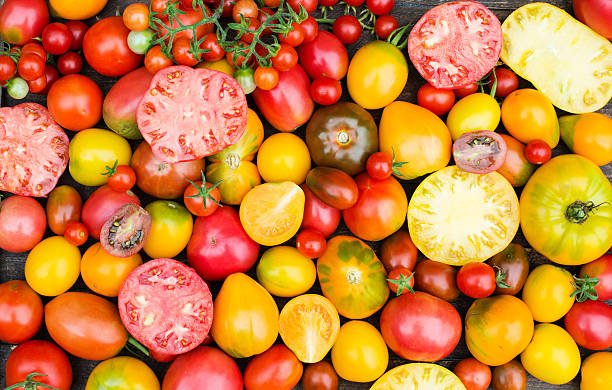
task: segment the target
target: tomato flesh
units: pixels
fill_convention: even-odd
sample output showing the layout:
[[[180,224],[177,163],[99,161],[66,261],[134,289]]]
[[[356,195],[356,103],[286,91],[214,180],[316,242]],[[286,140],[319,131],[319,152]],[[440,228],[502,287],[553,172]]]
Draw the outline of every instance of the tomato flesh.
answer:
[[[507,152],[507,147],[503,138],[498,134],[491,131],[477,131],[463,134],[453,143],[453,156],[458,167],[463,171],[482,174],[491,172],[500,168],[504,163]]]

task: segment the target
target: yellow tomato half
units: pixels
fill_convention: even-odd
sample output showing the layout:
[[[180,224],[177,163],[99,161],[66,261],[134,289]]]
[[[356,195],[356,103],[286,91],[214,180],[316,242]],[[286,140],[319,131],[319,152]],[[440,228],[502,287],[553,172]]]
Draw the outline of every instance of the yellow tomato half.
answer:
[[[25,277],[27,282],[34,291],[41,295],[48,296],[57,296],[69,290],[74,284],[78,278],[79,274],[81,255],[78,247],[70,243],[62,236],[53,236],[43,240],[34,247],[28,255],[25,265]]]
[[[474,93],[463,98],[456,103],[451,109],[447,118],[447,124],[453,140],[457,139],[462,135],[469,132],[486,130],[491,131],[495,131],[500,121],[500,108],[496,100],[488,94],[480,93]]]
[[[137,253],[130,257],[125,258],[112,256],[97,242],[88,248],[81,259],[80,271],[84,282],[95,293],[109,297],[114,297],[118,296],[120,288],[124,281],[132,270],[142,264],[141,256]]]
[[[264,140],[257,155],[257,166],[264,181],[269,182],[276,182],[291,181],[298,185],[303,183],[311,166],[311,160],[309,152],[305,142],[293,133],[277,133]]]
[[[597,352],[587,357],[582,364],[580,390],[612,390],[612,352]]]
[[[504,126],[511,135],[520,141],[526,144],[533,140],[544,140],[552,149],[558,144],[560,135],[559,124],[554,107],[548,98],[540,91],[533,89],[521,89],[513,92],[505,98],[501,108],[501,118]]]
[[[285,246],[278,246],[267,249],[260,259],[256,269],[257,277],[258,281],[273,295],[283,297],[293,297],[304,293],[312,287],[316,279],[316,269],[313,261],[300,253],[295,247]]]
[[[82,20],[90,18],[99,13],[107,4],[108,0],[49,0],[49,4],[52,15],[65,19],[74,20]]]
[[[575,298],[571,296],[574,291],[573,283],[574,281],[573,277],[566,269],[548,264],[543,264],[532,270],[527,279],[523,288],[522,298],[529,308],[535,321],[542,322],[554,322],[560,319],[569,312],[574,303]]]

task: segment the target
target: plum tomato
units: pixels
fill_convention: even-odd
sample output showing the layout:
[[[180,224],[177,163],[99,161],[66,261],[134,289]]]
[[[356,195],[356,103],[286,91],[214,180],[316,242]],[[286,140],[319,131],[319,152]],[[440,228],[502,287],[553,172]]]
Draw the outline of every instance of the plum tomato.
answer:
[[[92,80],[84,75],[76,74],[72,74],[63,77],[54,82],[48,93],[47,102],[49,111],[55,120],[61,126],[66,129],[74,131],[78,131],[89,128],[97,124],[102,115],[103,94],[98,85]]]
[[[82,222],[74,221],[68,223],[65,230],[64,234],[64,238],[70,243],[76,246],[79,246],[83,244],[87,241],[89,235],[88,234],[87,228]]]
[[[47,222],[45,211],[39,203],[33,198],[19,195],[15,195],[2,200],[0,207],[0,248],[6,251],[15,253],[28,251],[41,241],[46,230]]]
[[[131,203],[140,205],[140,200],[132,191],[120,192],[114,191],[108,184],[100,187],[90,195],[84,204],[81,213],[82,222],[86,225],[90,236],[96,239],[100,238],[102,227],[113,215],[121,206]]]
[[[66,24],[54,22],[47,25],[42,32],[42,42],[43,46],[47,52],[53,55],[61,55],[67,52],[70,48],[72,44],[73,36]]]
[[[527,375],[525,370],[520,362],[516,360],[512,360],[508,363],[494,367],[492,374],[492,386],[494,390],[526,390],[527,386]]]
[[[408,293],[414,293],[414,275],[410,269],[399,267],[395,268],[389,272],[387,280],[390,290],[398,296]]]
[[[457,270],[450,265],[434,261],[429,259],[425,259],[417,263],[414,270],[415,278],[415,289],[421,291],[426,292],[447,301],[453,301],[459,297],[460,291],[457,286],[456,279]]]
[[[488,389],[492,376],[490,367],[480,362],[474,358],[470,357],[462,360],[456,365],[453,371],[465,386],[467,390],[484,390]]]
[[[334,208],[341,210],[347,209],[354,206],[358,200],[359,194],[359,189],[354,179],[342,170],[329,167],[315,167],[308,172],[306,179],[306,185],[313,194],[324,203]]]
[[[202,175],[202,181],[190,182],[190,185],[186,187],[183,197],[184,197],[184,204],[191,213],[197,216],[208,216],[215,212],[217,208],[223,206],[219,203],[221,197],[219,189],[216,187],[221,183],[219,182],[214,184],[207,182],[203,172]]]
[[[534,164],[539,165],[543,164],[550,160],[552,155],[552,151],[549,145],[544,141],[538,139],[529,141],[525,147],[524,153],[528,161]]]
[[[358,41],[360,37],[362,32],[362,28],[360,23],[358,19],[354,16],[350,15],[342,15],[335,20],[332,26],[332,30],[334,35],[345,45],[349,45],[354,43]]]
[[[280,390],[291,390],[296,386],[302,377],[303,369],[303,365],[297,358],[293,352],[283,344],[276,344],[266,351],[256,356],[249,361],[244,372],[244,385],[246,390],[267,390],[271,389]]]
[[[462,134],[453,144],[453,156],[456,164],[461,170],[472,173],[484,174],[495,171],[501,167],[505,160],[507,152],[507,147],[503,138],[497,133],[490,131],[474,131]]]
[[[301,254],[311,259],[320,257],[325,250],[326,244],[325,236],[317,230],[311,229],[307,229],[302,231],[297,235],[296,242],[296,247]]]
[[[404,268],[410,270],[414,269],[417,261],[418,251],[411,239],[408,231],[401,229],[396,232],[384,240],[380,248],[380,257],[383,264],[388,272],[396,268]]]
[[[529,261],[525,249],[519,244],[511,243],[508,247],[488,260],[488,264],[496,270],[496,282],[497,286],[495,290],[495,294],[501,294],[516,295],[523,287],[528,276],[529,270]]]
[[[583,302],[576,302],[565,316],[564,322],[565,328],[576,342],[579,345],[590,350],[604,350],[612,347],[612,307],[601,301],[587,300]]]
[[[325,238],[329,237],[336,229],[338,227],[341,216],[340,210],[326,204],[322,201],[308,188],[306,184],[302,184],[301,187],[305,195],[305,199],[304,214],[301,226],[301,229],[312,229],[317,230],[322,233]]]
[[[497,80],[495,96],[502,98],[504,98],[514,91],[518,89],[519,83],[517,75],[511,70],[503,67],[499,67],[494,69],[495,77],[492,73],[489,77],[489,87],[492,89],[496,79]]]
[[[68,223],[80,220],[82,204],[81,196],[74,187],[67,185],[61,185],[52,190],[48,197],[46,205],[46,211],[47,221],[52,232],[58,235],[63,235]]]
[[[490,296],[496,290],[496,275],[494,269],[487,264],[483,263],[473,262],[462,266],[457,274],[457,284],[459,289],[466,295],[472,298],[484,298]]]
[[[0,310],[3,314],[0,318],[0,340],[9,344],[18,344],[30,339],[38,332],[42,324],[43,312],[43,305],[40,297],[25,281],[19,280],[11,280],[0,284]]]
[[[137,204],[129,203],[122,206],[114,212],[112,216],[105,222],[100,231],[100,242],[104,249],[110,254],[117,257],[130,257],[137,253],[144,245],[147,240],[152,223],[152,219],[149,213]]]
[[[8,356],[5,369],[7,386],[12,386],[18,383],[27,382],[31,384],[16,388],[25,389],[30,388],[35,389],[52,388],[66,390],[71,388],[73,377],[73,373],[71,365],[67,355],[63,350],[51,342],[44,340],[32,340],[19,345]],[[37,382],[45,385],[36,386]]]
[[[374,28],[376,34],[380,39],[384,40],[388,38],[392,32],[399,28],[399,23],[395,17],[391,15],[382,15],[376,19]]]
[[[427,109],[439,116],[443,115],[449,112],[455,102],[455,92],[451,89],[439,89],[432,86],[432,85],[428,83],[419,88],[417,95],[417,99],[418,105]]]
[[[580,270],[580,277],[583,278],[589,277],[598,279],[598,281],[594,288],[599,300],[612,300],[612,255],[606,254],[595,260],[582,266]]]
[[[339,101],[342,94],[342,89],[341,85],[339,81],[330,77],[324,76],[312,81],[310,88],[310,93],[314,101],[319,104],[324,105],[330,105],[334,104]]]
[[[305,368],[302,378],[302,390],[338,390],[338,376],[330,363],[326,361],[321,361],[316,363],[310,364]]]

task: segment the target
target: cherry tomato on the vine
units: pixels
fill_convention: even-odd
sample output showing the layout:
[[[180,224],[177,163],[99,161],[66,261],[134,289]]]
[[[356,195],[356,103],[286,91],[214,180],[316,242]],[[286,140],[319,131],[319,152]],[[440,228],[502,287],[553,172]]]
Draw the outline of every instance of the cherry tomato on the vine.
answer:
[[[221,183],[212,184],[205,181],[204,175],[202,175],[202,181],[191,182],[186,188],[184,192],[184,204],[191,213],[197,216],[208,216],[214,213],[220,205],[220,192],[217,186]]]
[[[495,95],[503,98],[507,96],[511,93],[518,89],[519,81],[517,75],[511,70],[507,68],[495,68],[495,74],[497,78],[497,83]],[[489,87],[492,88],[494,81],[494,77],[492,74],[489,78]]]
[[[69,242],[74,245],[79,246],[83,244],[87,241],[89,235],[87,228],[84,223],[76,221],[72,221],[66,225],[66,228],[64,234],[64,238]]]
[[[350,6],[357,7],[361,5],[366,1],[364,0],[349,0],[345,1],[345,3]]]
[[[279,76],[278,72],[275,68],[271,67],[263,67],[259,66],[255,71],[254,75],[255,83],[257,87],[263,90],[269,90],[274,88],[278,83]]]
[[[496,290],[496,274],[494,269],[489,265],[485,263],[474,262],[463,265],[457,273],[457,285],[461,292],[472,298],[484,298],[490,296]]]
[[[46,84],[45,88],[39,93],[46,94],[47,94],[54,82],[58,80],[60,76],[58,71],[54,66],[49,64],[45,64],[45,68],[44,75],[46,80]]]
[[[317,230],[311,229],[306,229],[301,231],[298,235],[296,239],[296,247],[301,254],[309,258],[317,258],[321,256],[325,250],[326,246],[326,240],[322,233]]]
[[[392,172],[392,158],[387,153],[383,152],[376,152],[369,156],[366,162],[366,168],[368,175],[374,179],[383,180],[391,176]]]
[[[231,15],[235,23],[241,23],[241,16],[245,18],[257,18],[258,14],[258,6],[254,0],[238,0],[233,6],[232,13]]]
[[[16,71],[16,65],[14,61],[7,55],[0,55],[0,81],[6,81],[12,78]]]
[[[247,24],[247,29],[252,32],[243,34],[240,39],[244,42],[249,43],[253,41],[254,37],[253,32],[257,31],[260,26],[260,23],[258,19],[254,18],[248,18],[247,20],[246,18]]]
[[[32,53],[27,53],[20,57],[17,67],[19,75],[26,81],[34,80],[44,75],[45,61],[36,54]]]
[[[467,86],[460,88],[454,90],[456,97],[460,99],[464,97],[472,94],[477,92],[478,90],[478,84],[474,83]]]
[[[156,13],[160,13],[164,12],[167,8],[167,6],[168,0],[151,0],[150,6],[152,11]],[[223,15],[224,17],[227,15]]]
[[[308,43],[315,39],[318,33],[318,23],[315,18],[309,15],[306,19],[299,24],[302,29],[304,37],[303,43]]]
[[[397,296],[405,294],[410,292],[414,293],[413,286],[414,288],[414,276],[411,270],[407,268],[399,267],[390,271],[387,279],[388,285],[392,292],[396,293]]]
[[[142,3],[134,3],[129,5],[124,9],[122,17],[125,26],[129,29],[133,31],[143,31],[149,27],[149,9],[146,4]]]
[[[334,21],[332,28],[333,33],[343,44],[348,45],[356,42],[360,38],[362,31],[362,27],[359,21],[355,16],[349,15],[342,15]],[[359,3],[363,3],[363,0]]]
[[[427,109],[437,115],[443,115],[449,112],[455,102],[455,92],[452,90],[435,88],[431,84],[427,83],[422,86],[418,91],[417,98],[418,105]]]
[[[144,63],[146,69],[149,73],[154,74],[160,70],[173,65],[172,60],[166,57],[163,53],[160,45],[155,45],[147,52],[145,56]]]
[[[293,47],[296,47],[303,43],[304,39],[304,33],[302,28],[300,24],[294,22],[290,25],[292,29],[285,34],[281,33],[278,34],[279,40],[281,43],[285,43]]]
[[[367,0],[366,3],[367,8],[374,14],[379,16],[381,15],[385,15],[391,12],[394,6],[395,0]]]
[[[268,18],[270,16],[274,14],[274,10],[273,12],[272,9],[267,7],[264,7],[259,9],[257,19],[259,21],[260,25],[264,23]],[[262,35],[268,35],[272,33],[270,27],[266,28],[262,31]],[[277,21],[272,21],[271,24],[277,24]]]
[[[288,3],[291,8],[297,13],[299,13],[300,7],[300,5],[304,7],[304,8],[308,14],[312,13],[317,7],[318,3],[318,0],[288,0]]]
[[[223,2],[222,17],[227,18],[232,17],[233,11],[236,1],[234,0],[226,0]],[[213,9],[214,9],[218,8],[221,4],[221,0],[215,0],[213,4]],[[280,3],[276,6],[280,5]]]
[[[57,63],[57,67],[60,73],[64,75],[73,74],[79,73],[82,69],[83,63],[81,56],[75,52],[71,51],[63,54],[58,58]]]
[[[399,23],[395,17],[391,15],[382,15],[376,19],[374,28],[376,34],[380,39],[384,40],[388,38],[391,33],[399,27]]]
[[[65,24],[61,23],[50,23],[42,30],[42,44],[46,51],[54,55],[60,55],[66,53],[70,48],[72,44],[73,36],[71,32]]]
[[[242,52],[238,53],[234,53],[230,51],[229,50],[226,54],[226,59],[229,64],[234,67],[242,67],[242,66],[244,62],[245,58]],[[234,45],[243,48],[247,47],[248,46],[247,42],[239,41]],[[251,58],[249,61],[253,58],[251,56]]]
[[[212,62],[217,61],[225,57],[225,52],[223,48],[218,44],[218,38],[216,33],[209,33],[203,36],[203,40],[198,49],[206,50],[210,50],[207,52],[202,54],[202,58],[203,60]]]
[[[191,40],[183,37],[178,39],[173,43],[172,50],[172,54],[176,62],[180,65],[190,66],[194,66],[199,62],[195,57],[191,51]]]
[[[115,161],[115,165],[112,167],[106,167],[107,171],[102,174],[108,175],[108,185],[114,190],[122,193],[126,191],[131,189],[136,183],[136,175],[134,170],[128,165],[117,165],[117,161]]]
[[[82,49],[83,38],[85,34],[88,29],[88,25],[82,21],[69,20],[65,24],[71,32],[73,38],[71,43],[70,50],[77,51]]]
[[[47,79],[45,74],[43,72],[43,75],[36,79],[27,81],[28,86],[31,93],[39,93],[43,92],[46,88],[47,84]]]
[[[526,146],[524,151],[526,159],[531,163],[540,165],[545,163],[550,160],[552,153],[550,146],[544,141],[540,140],[531,140]]]
[[[342,88],[340,82],[337,80],[327,76],[324,76],[313,81],[310,87],[310,93],[313,100],[317,103],[323,105],[330,105],[334,104],[339,101],[342,93]]]
[[[273,67],[279,71],[286,71],[291,69],[297,64],[298,60],[298,55],[295,49],[291,46],[287,44],[283,43],[276,54],[271,60]]]
[[[21,55],[22,57],[28,53],[32,53],[37,55],[42,59],[46,61],[47,57],[47,53],[46,51],[41,44],[33,42],[32,42],[25,45],[21,48]]]

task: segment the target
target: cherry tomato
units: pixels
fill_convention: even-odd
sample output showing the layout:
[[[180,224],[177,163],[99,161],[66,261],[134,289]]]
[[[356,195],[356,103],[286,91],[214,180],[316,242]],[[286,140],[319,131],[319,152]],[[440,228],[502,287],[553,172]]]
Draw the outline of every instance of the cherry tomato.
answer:
[[[334,208],[324,203],[315,195],[310,190],[305,183],[300,186],[305,194],[304,214],[301,227],[303,229],[314,229],[320,231],[325,237],[329,237],[334,232],[338,226],[341,216],[340,210]]]
[[[396,293],[397,296],[411,292],[414,293],[413,286],[414,288],[414,276],[411,270],[402,267],[398,267],[390,271],[387,281],[389,287],[392,292]]]
[[[60,73],[64,75],[73,74],[79,73],[82,69],[83,63],[81,56],[75,52],[69,51],[58,58],[57,62],[57,66]]]
[[[41,44],[33,42],[32,42],[23,46],[21,50],[21,56],[23,56],[27,54],[28,53],[33,53],[37,55],[42,59],[46,61],[47,57],[47,53],[46,51]]]
[[[332,7],[337,4],[339,0],[319,0],[319,5],[323,7]]]
[[[71,33],[73,38],[71,43],[70,50],[77,51],[82,49],[82,44],[84,36],[88,28],[88,25],[82,21],[78,21],[70,20],[65,23]]]
[[[391,15],[382,15],[376,19],[374,28],[376,34],[380,39],[384,40],[388,38],[391,33],[399,27],[399,23],[395,17]]]
[[[550,160],[552,153],[550,146],[544,141],[540,140],[531,140],[526,146],[524,151],[526,159],[531,163],[540,165],[545,163]]]
[[[366,1],[364,0],[349,0],[344,2],[350,6],[357,7],[361,5]]]
[[[511,70],[507,68],[495,68],[495,74],[497,78],[497,83],[495,95],[504,98],[514,91],[518,89],[519,81],[517,75]],[[489,78],[489,87],[492,88],[494,83],[495,78],[492,74]]]
[[[42,43],[46,51],[54,55],[60,55],[66,53],[70,48],[72,44],[73,36],[71,32],[65,24],[61,23],[50,23],[42,30]]]
[[[373,178],[378,180],[382,180],[387,178],[391,176],[392,172],[392,158],[387,153],[381,152],[376,152],[369,156],[366,163],[366,169],[369,176]]]
[[[194,66],[199,62],[195,57],[190,50],[191,50],[191,40],[187,38],[183,37],[178,39],[173,43],[172,48],[172,54],[176,62],[180,65],[190,66]]]
[[[74,221],[69,223],[66,227],[64,234],[64,238],[70,243],[74,245],[79,246],[85,243],[89,236],[87,228],[83,222]]]
[[[385,15],[391,12],[394,6],[395,0],[367,0],[366,3],[367,8],[375,15]]]
[[[447,301],[453,301],[459,297],[460,293],[456,283],[456,277],[457,271],[450,265],[427,259],[417,263],[414,270],[415,278],[415,289],[426,292]]]
[[[16,71],[16,65],[14,61],[10,57],[6,55],[0,55],[0,81],[7,81],[13,77]]]
[[[279,71],[287,71],[293,68],[297,64],[298,60],[298,55],[295,49],[291,46],[287,44],[282,43],[276,55],[272,59],[272,66]]]
[[[412,240],[407,230],[400,229],[383,241],[380,250],[380,258],[386,270],[390,271],[396,268],[405,268],[411,270],[415,268],[418,255],[418,250]]]
[[[439,89],[432,86],[431,84],[427,83],[418,90],[417,97],[418,105],[427,109],[437,115],[443,115],[449,112],[455,102],[455,93],[453,90],[445,89]]]
[[[20,77],[27,81],[34,80],[44,75],[45,61],[36,54],[32,53],[28,53],[21,56],[19,60],[17,68],[19,73]]]
[[[322,233],[317,230],[311,229],[307,229],[301,231],[298,235],[296,241],[296,247],[301,254],[309,258],[317,258],[321,256],[325,250],[326,246],[326,240]]]
[[[130,190],[136,183],[136,176],[135,172],[131,166],[127,165],[116,165],[112,167],[106,167],[108,171],[103,174],[108,175],[108,185],[114,190],[118,192],[124,192]]]
[[[43,312],[43,307],[41,299],[37,293],[29,287],[25,281],[19,280],[12,280],[0,284],[0,312],[3,314],[0,317],[0,340],[10,344],[16,344],[21,343],[33,337],[39,330],[42,324]]]
[[[187,186],[184,192],[184,203],[188,210],[193,214],[197,216],[208,216],[214,213],[220,205],[220,193],[217,187],[220,183],[212,184],[205,181],[204,175],[202,175],[202,181],[190,182],[191,184]]]
[[[338,18],[334,21],[332,28],[333,34],[337,36],[343,44],[348,45],[354,43],[358,40],[361,35],[362,31],[361,25],[359,21],[355,16],[349,15],[343,15]]]
[[[149,73],[154,74],[158,71],[167,67],[173,65],[173,62],[163,54],[162,50],[160,45],[155,45],[146,53],[144,63],[145,67]]]
[[[454,90],[456,97],[460,99],[464,97],[472,94],[477,92],[478,90],[478,84],[474,83],[467,86],[461,88],[455,89]]]
[[[475,262],[473,263],[469,263],[461,267],[457,274],[457,284],[460,290],[466,295],[472,298],[484,298],[489,296],[496,290],[496,277],[494,269],[487,264]]]
[[[227,18],[232,17],[233,11],[236,1],[234,0],[226,0],[223,2],[222,17]],[[213,5],[215,9],[219,7],[221,3],[221,0],[215,0],[214,4]],[[277,6],[280,5],[280,0]]]
[[[209,33],[203,36],[203,40],[199,47],[201,49],[210,51],[202,54],[202,58],[203,60],[212,62],[217,61],[225,57],[225,52],[223,48],[218,44],[218,38],[216,33]]]
[[[279,0],[263,0],[264,4],[267,7],[273,7],[275,8],[280,6],[281,1]]]
[[[149,9],[146,4],[142,3],[134,3],[127,6],[124,10],[122,16],[125,26],[129,29],[133,31],[143,31],[149,27]]]
[[[330,105],[334,104],[339,101],[342,94],[342,89],[340,81],[327,76],[323,76],[313,81],[310,87],[310,93],[313,100],[317,103],[323,105]]]
[[[243,34],[240,39],[244,42],[249,43],[253,41],[254,37],[253,32],[257,31],[260,27],[260,23],[258,19],[254,18],[248,18],[246,19],[247,23],[247,28],[250,32]]]
[[[231,66],[236,67],[242,67],[245,58],[244,55],[231,52],[227,52],[225,57],[227,61]],[[238,41],[235,45],[242,48],[246,48],[248,45],[247,43],[242,41]]]
[[[168,0],[151,0],[150,6],[151,10],[152,11],[156,13],[163,13],[167,8],[167,6]]]
[[[305,20],[300,23],[300,26],[302,29],[304,37],[303,42],[304,43],[310,42],[314,40],[318,33],[318,24],[314,17],[309,15]]]
[[[462,360],[458,363],[453,371],[459,378],[466,388],[466,390],[486,390],[489,386],[492,377],[491,370],[488,366],[480,362],[474,358],[470,357]]]
[[[304,33],[302,28],[299,23],[294,22],[290,25],[292,29],[285,34],[279,33],[279,40],[281,43],[285,43],[293,47],[299,46],[304,40]]]
[[[312,13],[317,7],[318,3],[318,0],[288,0],[288,3],[291,8],[297,13],[299,13],[300,9],[300,5],[304,7],[304,8],[308,14]]]
[[[308,365],[304,371],[302,379],[302,390],[337,390],[339,379],[332,365],[326,361],[322,361]]]
[[[254,0],[239,0],[234,4],[231,15],[235,23],[241,23],[241,16],[245,18],[257,18],[258,14],[258,7]]]
[[[45,89],[47,85],[47,80],[45,74],[43,74],[43,75],[36,79],[27,81],[28,89],[29,87],[29,92],[34,93],[40,93],[45,90]]]
[[[45,64],[45,70],[44,74],[46,79],[46,85],[43,91],[40,92],[43,94],[47,94],[54,82],[58,80],[60,76],[58,70],[53,66],[49,64]]]
[[[256,86],[261,89],[265,90],[269,90],[274,88],[278,83],[279,76],[278,72],[275,68],[271,67],[261,67],[261,66],[256,69],[254,74],[255,82]]]

